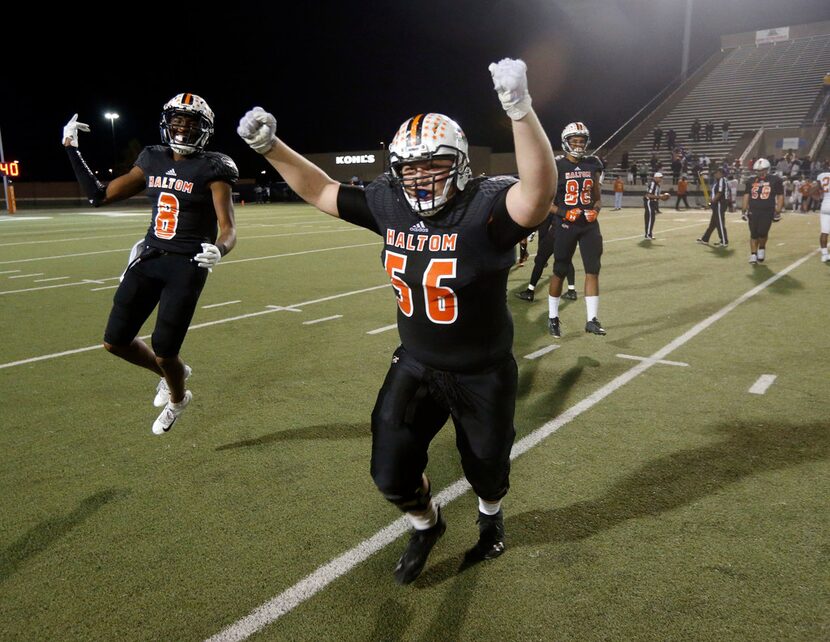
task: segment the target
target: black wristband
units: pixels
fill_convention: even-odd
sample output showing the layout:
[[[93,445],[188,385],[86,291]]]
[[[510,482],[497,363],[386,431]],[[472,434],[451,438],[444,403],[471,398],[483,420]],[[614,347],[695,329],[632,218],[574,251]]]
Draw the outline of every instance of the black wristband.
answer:
[[[68,154],[70,162],[77,179],[89,201],[94,207],[98,207],[103,204],[106,196],[106,186],[96,178],[76,147],[69,146],[65,148]]]

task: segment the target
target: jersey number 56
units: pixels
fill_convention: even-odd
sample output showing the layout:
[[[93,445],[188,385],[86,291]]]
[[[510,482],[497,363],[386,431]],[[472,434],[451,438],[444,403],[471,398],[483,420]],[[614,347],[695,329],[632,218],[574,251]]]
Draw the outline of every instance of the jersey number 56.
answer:
[[[452,289],[442,284],[442,279],[456,278],[456,265],[457,259],[432,259],[424,272],[422,284],[423,284],[424,303],[427,318],[434,323],[441,324],[450,324],[455,322],[458,316],[457,305],[457,296]],[[415,310],[411,288],[400,277],[406,272],[407,256],[386,250],[384,265],[397,295],[398,305],[402,313],[408,317],[412,316]]]

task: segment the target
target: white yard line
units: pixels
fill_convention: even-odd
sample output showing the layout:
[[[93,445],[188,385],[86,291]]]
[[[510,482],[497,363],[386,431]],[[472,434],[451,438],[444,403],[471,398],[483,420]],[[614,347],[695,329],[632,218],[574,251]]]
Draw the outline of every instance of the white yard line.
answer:
[[[663,360],[658,360],[654,363],[659,363],[665,365],[688,367],[689,364],[682,362],[671,361]],[[632,360],[643,361],[647,361],[650,359],[647,357],[643,357],[631,355],[621,354],[615,355],[620,358]]]
[[[206,305],[200,306],[204,309],[208,309],[225,306],[233,304],[241,303],[241,300],[234,300],[232,301],[228,301],[220,303]]]
[[[749,388],[748,392],[757,395],[763,395],[776,379],[778,375],[765,374],[760,376],[756,382]]]
[[[560,347],[558,344],[552,344],[529,354],[524,356],[524,358],[530,360],[534,360]]]
[[[407,518],[403,516],[360,543],[342,555],[332,560],[270,600],[210,638],[207,642],[223,642],[243,640],[280,618],[373,555],[395,540],[409,529]],[[731,312],[738,306],[756,295],[812,257],[813,251],[742,295],[660,349],[648,359],[639,363],[555,418],[514,444],[510,459],[515,459],[540,443],[563,426],[591,408]],[[445,506],[468,491],[471,487],[463,477],[436,495],[436,501]]]
[[[303,322],[304,325],[310,325],[319,323],[331,320],[342,318],[343,315],[338,314],[336,315],[330,316]]]
[[[60,277],[54,277],[42,279],[37,279],[32,282],[38,283],[69,279],[71,277],[67,276],[62,276]]]

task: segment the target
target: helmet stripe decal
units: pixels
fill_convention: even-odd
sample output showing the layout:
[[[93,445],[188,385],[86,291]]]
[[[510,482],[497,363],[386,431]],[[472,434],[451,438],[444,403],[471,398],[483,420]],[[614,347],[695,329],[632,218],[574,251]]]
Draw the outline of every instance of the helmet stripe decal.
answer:
[[[422,132],[424,116],[423,114],[419,114],[411,119],[409,129],[410,144],[417,145],[421,143]]]
[[[187,105],[189,105],[193,103],[193,98],[192,94],[188,93],[186,93],[183,98],[182,102]]]

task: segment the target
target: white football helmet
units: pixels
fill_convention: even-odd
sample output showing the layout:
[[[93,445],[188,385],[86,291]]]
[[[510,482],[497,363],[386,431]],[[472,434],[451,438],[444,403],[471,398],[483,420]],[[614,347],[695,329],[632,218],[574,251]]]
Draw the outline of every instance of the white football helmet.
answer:
[[[758,171],[768,171],[771,167],[770,161],[765,158],[760,158],[756,160],[753,166],[753,170]]]
[[[175,96],[164,105],[160,123],[160,130],[163,143],[167,144],[176,152],[182,155],[188,155],[203,150],[214,131],[214,113],[203,98],[197,95],[189,93],[183,93]],[[189,122],[188,126],[183,127],[178,122],[174,127],[173,120],[176,116],[187,118]]]
[[[590,142],[590,134],[589,130],[585,124],[581,122],[572,122],[563,129],[561,136],[562,147],[565,152],[575,158],[580,159],[585,155]],[[575,136],[580,136],[585,137],[586,141],[582,148],[572,146],[569,139]]]
[[[429,113],[414,116],[401,125],[389,146],[390,170],[393,178],[401,189],[406,200],[413,212],[423,217],[434,216],[455,194],[454,189],[462,192],[472,175],[469,163],[469,146],[464,132],[455,121],[442,114]],[[404,178],[402,168],[409,164],[433,159],[453,159],[452,166],[448,168],[449,175],[440,194],[435,193],[435,183],[445,179],[446,173],[432,178],[431,186],[428,178]]]

